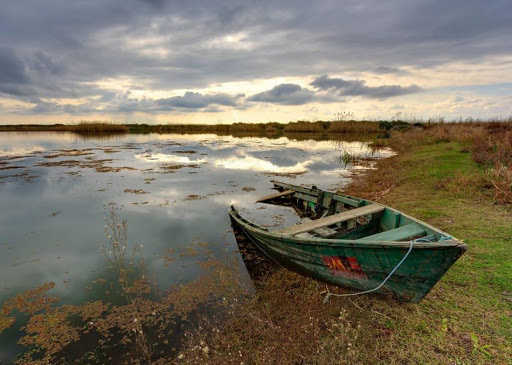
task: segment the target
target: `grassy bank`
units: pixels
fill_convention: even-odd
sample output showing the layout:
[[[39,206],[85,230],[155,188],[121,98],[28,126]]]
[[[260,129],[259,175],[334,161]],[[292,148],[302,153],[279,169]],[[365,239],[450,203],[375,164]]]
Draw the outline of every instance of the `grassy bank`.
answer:
[[[0,125],[0,132],[23,131],[65,131],[83,134],[126,133],[182,133],[186,134],[205,133],[210,133],[222,135],[244,135],[273,137],[288,134],[304,133],[323,134],[374,133],[380,133],[397,125],[404,124],[404,122],[360,121],[309,122],[305,121],[291,122],[286,124],[273,122],[265,123],[206,124],[162,124],[158,125],[140,124],[123,124],[107,122],[91,121],[93,122],[81,122],[73,124],[64,124],[42,125],[33,124],[15,125]]]
[[[405,304],[377,295],[358,296],[344,299],[332,299],[326,304],[322,304],[324,285],[284,270],[278,270],[267,278],[256,299],[241,307],[227,320],[191,334],[188,348],[181,354],[185,363],[240,364],[261,364],[268,363],[291,364],[349,364],[360,363],[383,364],[508,364],[512,362],[512,272],[510,243],[512,239],[512,214],[503,170],[511,171],[510,125],[493,125],[464,127],[455,125],[440,125],[427,129],[413,129],[403,133],[394,133],[388,143],[400,152],[395,157],[380,161],[377,169],[359,178],[346,188],[346,192],[388,204],[438,227],[465,241],[469,251],[455,264],[420,304]]]
[[[0,132],[72,132],[80,134],[91,134],[102,135],[100,134],[126,133],[130,133],[130,128],[126,125],[116,123],[96,121],[86,121],[73,124],[58,124],[46,125],[32,124],[10,125],[0,125]]]

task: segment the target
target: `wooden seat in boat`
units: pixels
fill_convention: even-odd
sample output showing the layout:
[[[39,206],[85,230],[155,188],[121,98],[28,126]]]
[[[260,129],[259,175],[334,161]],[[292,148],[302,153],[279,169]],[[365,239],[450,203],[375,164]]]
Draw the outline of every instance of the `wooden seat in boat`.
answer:
[[[314,230],[312,232],[322,237],[329,237],[337,234],[337,231],[334,229],[326,227],[322,227]],[[314,221],[313,220],[309,218],[302,218],[301,223],[310,222]],[[296,236],[307,235],[307,233],[303,233]],[[308,237],[306,236],[305,236],[303,237]]]
[[[295,235],[316,230],[320,228],[326,227],[363,216],[383,211],[386,208],[377,204],[369,204],[361,207],[345,211],[312,221],[289,227],[273,232],[273,233],[285,235]]]
[[[411,223],[404,226],[389,230],[381,232],[376,234],[358,239],[358,241],[405,241],[412,238],[419,237],[426,235],[425,229],[416,223]]]

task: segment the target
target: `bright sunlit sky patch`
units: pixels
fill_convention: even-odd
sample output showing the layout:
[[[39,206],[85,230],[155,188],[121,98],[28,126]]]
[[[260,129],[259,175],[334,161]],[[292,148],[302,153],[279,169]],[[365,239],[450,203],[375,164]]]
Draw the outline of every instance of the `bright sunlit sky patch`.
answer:
[[[147,123],[220,123],[307,120],[331,120],[337,112],[351,112],[358,118],[389,118],[400,114],[420,117],[443,116],[447,118],[509,116],[512,112],[512,3],[506,0],[458,2],[442,0],[354,1],[201,1],[132,0],[44,1],[3,1],[0,7],[0,124],[25,123],[64,123],[86,119]]]

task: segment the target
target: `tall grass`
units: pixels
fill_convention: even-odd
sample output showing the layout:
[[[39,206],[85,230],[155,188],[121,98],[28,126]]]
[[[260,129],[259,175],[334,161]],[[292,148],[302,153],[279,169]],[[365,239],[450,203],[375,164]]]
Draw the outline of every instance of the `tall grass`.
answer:
[[[314,122],[304,121],[291,122],[286,124],[274,122],[262,123],[206,124],[162,124],[158,125],[140,124],[122,124],[110,122],[94,121],[82,121],[76,124],[30,125],[0,125],[0,131],[68,131],[83,134],[138,133],[179,133],[188,134],[211,133],[221,135],[241,135],[278,137],[284,135],[288,136],[292,135],[309,134],[325,138],[331,135],[341,135],[345,138],[350,135],[374,135],[392,133],[398,130],[410,131],[421,134],[425,138],[434,141],[447,141],[454,140],[471,143],[490,134],[500,135],[505,130],[509,130],[512,123],[511,118],[505,119],[481,120],[468,119],[447,123],[441,117],[431,118],[423,121],[416,118],[405,120],[357,121],[349,118],[352,114],[343,114],[333,121],[318,121]]]
[[[350,121],[337,121],[331,122],[329,128],[327,132],[336,134],[357,133],[378,133],[384,131],[380,126],[381,122],[365,121],[356,121],[352,120]]]
[[[228,125],[229,131],[229,132],[234,133],[265,133],[266,124],[240,123],[235,123],[229,126]]]
[[[98,121],[90,122],[82,121],[75,125],[71,125],[67,126],[69,131],[81,134],[94,134],[117,133],[125,133],[129,132],[129,128],[125,125],[112,123],[113,122],[96,122]]]
[[[67,131],[86,134],[117,133],[180,133],[189,134],[200,133],[233,134],[276,135],[295,133],[333,134],[350,133],[376,133],[384,131],[379,128],[379,122],[357,122],[353,121],[341,122],[327,122],[323,121],[313,122],[303,121],[291,122],[286,124],[274,122],[264,123],[207,124],[170,124],[160,125],[138,124],[121,124],[109,122],[84,122],[76,124],[32,125],[0,125],[0,131]]]
[[[322,122],[314,122],[300,121],[295,122],[291,122],[285,125],[283,131],[285,133],[322,133],[326,131]]]
[[[204,124],[191,124],[187,125],[179,124],[151,125],[145,124],[127,124],[130,133],[185,133],[183,134],[192,133],[208,133],[225,134],[229,134],[229,125],[219,124],[208,125]]]
[[[504,204],[512,203],[512,118],[507,119],[469,122],[423,124],[421,128],[407,131],[395,137],[409,141],[418,141],[418,143],[431,142],[448,142],[455,141],[462,145],[465,152],[471,153],[474,161],[482,166],[486,171],[483,185],[494,190],[494,198],[496,202]],[[472,184],[475,183],[467,179],[466,183]]]
[[[0,131],[4,132],[19,131],[64,131],[82,134],[97,134],[120,133],[127,133],[131,129],[126,125],[112,122],[96,121],[81,121],[75,124],[66,124],[40,125],[34,124],[12,125],[0,125]]]

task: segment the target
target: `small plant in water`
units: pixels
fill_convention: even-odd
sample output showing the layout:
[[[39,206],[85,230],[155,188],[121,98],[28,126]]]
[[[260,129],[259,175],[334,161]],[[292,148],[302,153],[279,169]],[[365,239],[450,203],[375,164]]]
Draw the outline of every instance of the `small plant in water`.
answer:
[[[353,157],[347,150],[344,150],[339,157],[339,159],[340,163],[344,163],[344,167],[346,168],[351,161],[352,161]]]

